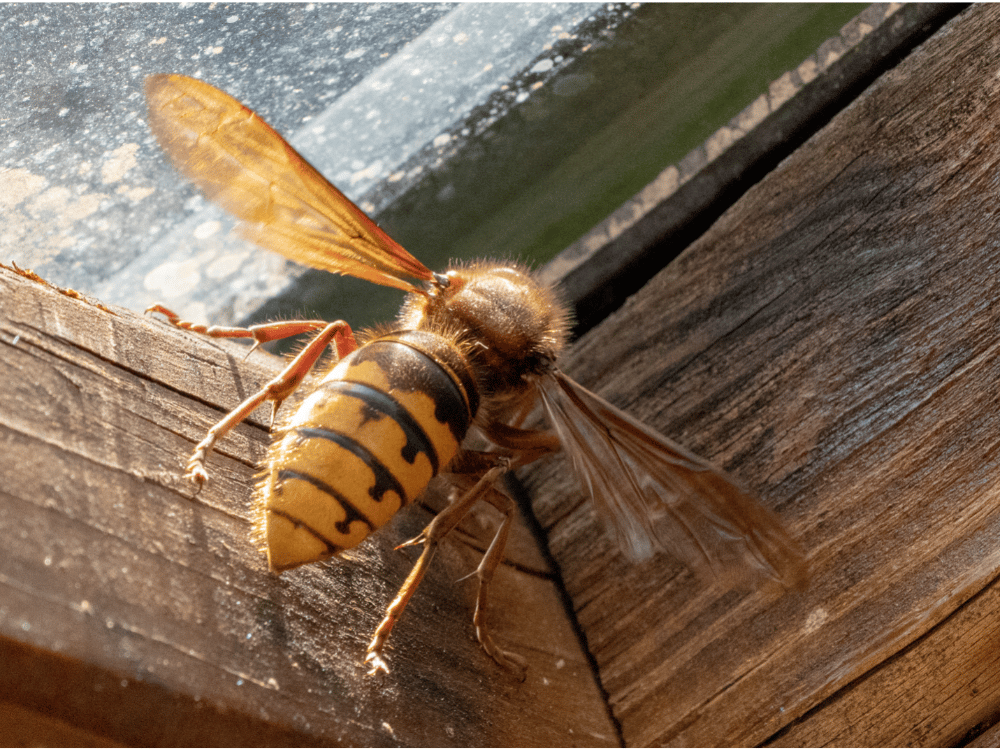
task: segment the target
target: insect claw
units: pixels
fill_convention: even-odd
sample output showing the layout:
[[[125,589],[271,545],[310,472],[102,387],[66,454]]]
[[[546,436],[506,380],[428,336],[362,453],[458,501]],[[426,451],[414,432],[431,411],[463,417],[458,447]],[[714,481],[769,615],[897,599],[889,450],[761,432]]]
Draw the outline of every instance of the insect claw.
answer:
[[[202,461],[193,461],[189,463],[186,478],[197,484],[199,488],[208,480],[208,475],[201,462]]]
[[[512,673],[522,682],[526,679],[528,666],[527,660],[519,654],[498,648],[489,636],[485,635],[485,643],[477,628],[477,636],[486,651],[500,667]]]
[[[380,672],[387,674],[390,672],[387,664],[377,651],[369,651],[364,661],[365,664],[371,664],[371,668],[368,673],[368,675],[374,675]]]
[[[507,663],[503,665],[516,676],[517,676],[520,682],[524,682],[526,678],[528,666],[527,661],[519,655],[507,651],[502,652],[507,659]]]
[[[177,318],[176,314],[171,311],[160,304],[155,304],[148,307],[144,310],[144,314],[156,313],[160,313],[168,317]]]
[[[422,532],[418,536],[411,539],[403,542],[395,547],[394,550],[398,550],[402,549],[406,547],[420,545],[426,543],[426,535]]]
[[[475,576],[478,572],[478,570],[474,570],[469,573],[457,579],[455,583],[459,583]]]

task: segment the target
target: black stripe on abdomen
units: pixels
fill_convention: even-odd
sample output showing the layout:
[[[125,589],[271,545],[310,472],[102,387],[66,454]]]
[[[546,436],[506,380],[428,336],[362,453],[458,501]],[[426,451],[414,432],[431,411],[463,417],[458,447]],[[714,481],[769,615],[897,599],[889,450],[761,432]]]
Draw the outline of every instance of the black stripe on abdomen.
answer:
[[[321,388],[358,399],[364,404],[366,409],[375,414],[366,415],[370,418],[389,417],[400,427],[407,441],[402,450],[402,456],[410,465],[414,463],[418,454],[422,453],[426,455],[432,467],[433,475],[439,471],[439,460],[436,449],[421,426],[403,406],[389,395],[373,387],[359,383],[342,380],[331,380],[322,384]]]
[[[341,433],[320,427],[294,427],[291,432],[305,439],[318,439],[332,442],[350,452],[360,459],[367,467],[371,469],[375,477],[375,482],[368,492],[375,502],[381,502],[385,493],[391,490],[398,495],[402,502],[406,502],[407,496],[399,482],[373,453],[354,439]]]
[[[358,521],[364,524],[371,530],[375,528],[372,522],[354,506],[352,502],[344,495],[322,480],[307,473],[290,469],[279,469],[277,473],[275,485],[279,487],[287,480],[295,480],[307,482],[320,491],[329,496],[330,500],[343,509],[345,516],[343,520],[336,522],[335,527],[339,533],[349,536],[351,522]]]

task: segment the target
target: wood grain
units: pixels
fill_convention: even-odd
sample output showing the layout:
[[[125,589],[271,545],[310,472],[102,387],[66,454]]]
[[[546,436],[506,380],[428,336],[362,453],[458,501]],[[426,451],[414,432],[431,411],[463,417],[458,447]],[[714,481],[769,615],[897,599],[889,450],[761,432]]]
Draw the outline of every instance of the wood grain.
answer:
[[[101,308],[0,267],[0,444],[4,455],[0,485],[0,646],[0,699],[125,745],[309,744],[510,745],[617,744],[617,735],[546,565],[526,529],[519,528],[509,563],[498,572],[492,621],[496,638],[528,659],[531,671],[523,684],[495,665],[476,644],[471,621],[475,583],[462,579],[474,569],[497,519],[472,519],[454,543],[445,543],[389,644],[390,676],[371,679],[360,662],[371,634],[414,559],[413,550],[395,552],[392,546],[417,534],[431,516],[426,509],[412,508],[341,561],[308,566],[276,578],[267,571],[263,557],[250,542],[250,485],[268,440],[265,410],[225,438],[207,463],[212,479],[197,495],[182,477],[185,458],[207,428],[276,373],[282,361],[260,352],[243,361],[244,348],[177,330],[125,310]]]
[[[563,369],[623,408],[743,478],[780,515],[808,551],[814,578],[806,592],[789,594],[727,592],[699,580],[665,555],[638,567],[621,559],[558,460],[524,476],[627,745],[948,745],[975,737],[998,716],[995,649],[1000,620],[992,603],[1000,558],[1000,395],[1000,247],[997,212],[1000,165],[1000,10],[977,5],[960,15],[883,77],[722,216],[710,231],[576,346]]]
[[[699,580],[666,555],[636,566],[615,551],[559,458],[523,476],[627,745],[995,745],[997,741],[1000,536],[1000,305],[1000,234],[995,210],[1000,164],[1000,9],[969,8],[879,80],[722,216],[709,232],[573,348],[562,367],[587,386],[742,478],[781,516],[809,552],[813,584],[803,593],[732,592]],[[546,569],[526,530],[498,579],[495,635],[532,662],[527,683],[516,683],[483,656],[470,631],[472,585],[455,582],[473,568],[492,523],[475,520],[440,555],[391,643],[391,676],[371,681],[359,664],[366,642],[412,559],[390,548],[425,525],[428,513],[415,508],[344,560],[274,578],[248,542],[249,484],[268,437],[259,419],[236,430],[209,463],[213,481],[196,497],[181,477],[181,464],[206,428],[276,371],[274,360],[179,332],[121,310],[103,310],[0,269],[0,437],[5,455],[0,483],[0,630],[0,699],[121,744],[335,744],[520,745],[610,744],[618,740]]]

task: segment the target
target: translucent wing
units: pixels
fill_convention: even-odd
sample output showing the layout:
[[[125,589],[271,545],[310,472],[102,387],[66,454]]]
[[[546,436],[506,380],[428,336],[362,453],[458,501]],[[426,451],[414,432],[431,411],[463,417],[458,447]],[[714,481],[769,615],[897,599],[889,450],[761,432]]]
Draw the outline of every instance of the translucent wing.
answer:
[[[156,75],[148,77],[145,84],[151,130],[177,169],[198,185],[210,199],[242,221],[241,232],[249,239],[296,262],[333,272],[355,276],[382,285],[412,291],[418,289],[409,279],[431,281],[433,274],[384,232],[252,111],[225,93],[201,81],[180,75]]]
[[[731,585],[759,585],[772,580],[790,588],[803,586],[807,576],[803,555],[776,518],[730,476],[615,407],[556,370],[542,378],[539,385],[544,407],[575,469],[622,548],[632,559],[644,559],[658,547],[672,552],[698,572],[712,574]]]

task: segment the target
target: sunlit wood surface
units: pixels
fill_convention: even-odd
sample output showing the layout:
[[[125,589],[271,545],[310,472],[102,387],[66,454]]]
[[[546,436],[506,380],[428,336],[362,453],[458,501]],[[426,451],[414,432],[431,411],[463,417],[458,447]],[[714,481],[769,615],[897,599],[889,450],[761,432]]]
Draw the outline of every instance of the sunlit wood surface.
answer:
[[[501,669],[478,647],[472,625],[476,581],[470,578],[500,517],[490,510],[469,519],[435,557],[431,570],[389,641],[390,676],[369,677],[361,662],[372,633],[415,558],[415,548],[396,552],[392,547],[416,535],[431,517],[427,509],[412,507],[343,560],[304,567],[277,578],[249,538],[254,465],[265,453],[267,411],[227,436],[209,461],[210,481],[198,495],[183,477],[183,463],[202,434],[227,411],[276,374],[281,360],[259,352],[242,362],[246,349],[178,330],[119,308],[103,309],[0,267],[0,446],[0,547],[0,697],[51,722],[34,740],[48,745],[61,725],[125,745],[339,744],[360,745],[615,745],[619,740],[546,563],[526,526],[518,526],[493,590],[493,636],[531,663],[525,683]],[[15,744],[25,733],[6,732],[0,720],[0,744]]]

